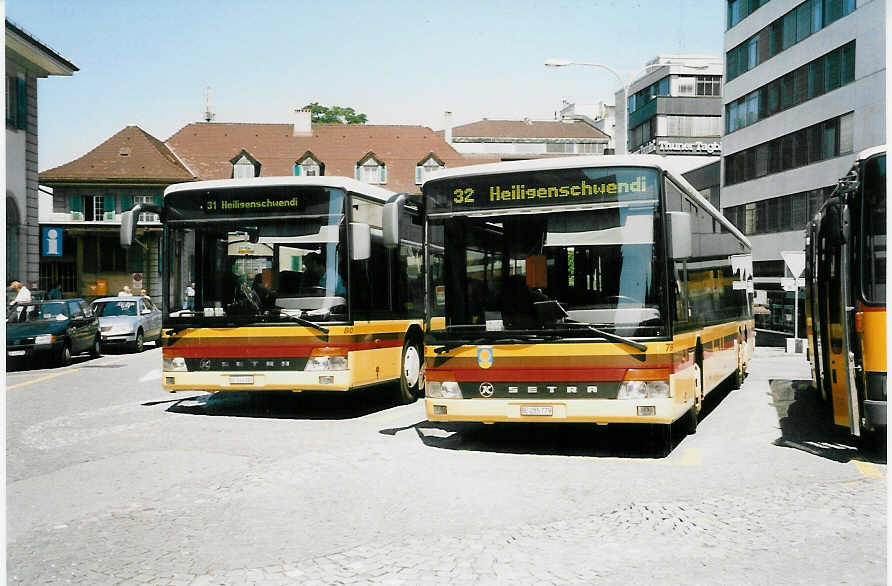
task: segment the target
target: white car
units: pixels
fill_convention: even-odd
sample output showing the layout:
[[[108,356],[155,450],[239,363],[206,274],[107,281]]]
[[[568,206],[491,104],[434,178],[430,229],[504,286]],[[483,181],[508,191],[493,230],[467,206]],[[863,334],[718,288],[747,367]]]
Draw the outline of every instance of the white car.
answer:
[[[93,311],[99,319],[102,346],[125,345],[134,351],[139,352],[143,350],[145,341],[160,341],[161,335],[161,312],[149,297],[137,296],[119,296],[96,299],[92,303]]]

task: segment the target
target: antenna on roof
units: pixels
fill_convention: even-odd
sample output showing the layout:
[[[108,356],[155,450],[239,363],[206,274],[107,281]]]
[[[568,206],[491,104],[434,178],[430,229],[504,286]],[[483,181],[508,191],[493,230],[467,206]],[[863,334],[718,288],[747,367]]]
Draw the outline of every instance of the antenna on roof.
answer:
[[[213,113],[212,108],[211,102],[212,94],[212,87],[207,87],[205,91],[205,110],[203,116],[205,122],[212,122],[215,117],[215,113]]]

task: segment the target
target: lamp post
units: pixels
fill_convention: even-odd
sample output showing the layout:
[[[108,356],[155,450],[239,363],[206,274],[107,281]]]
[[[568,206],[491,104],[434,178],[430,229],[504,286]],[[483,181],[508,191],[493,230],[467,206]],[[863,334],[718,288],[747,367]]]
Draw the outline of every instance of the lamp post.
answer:
[[[635,73],[626,80],[613,68],[604,64],[591,62],[572,61],[568,59],[554,58],[549,58],[543,63],[547,67],[585,66],[604,69],[614,74],[622,87],[623,112],[626,122],[624,134],[628,132],[627,126],[628,122],[627,99],[629,87],[639,74],[646,73],[651,69],[668,66],[679,66],[687,68],[700,70],[708,68],[708,65],[693,65],[671,61],[649,64]],[[623,152],[626,152],[626,136],[622,136]]]

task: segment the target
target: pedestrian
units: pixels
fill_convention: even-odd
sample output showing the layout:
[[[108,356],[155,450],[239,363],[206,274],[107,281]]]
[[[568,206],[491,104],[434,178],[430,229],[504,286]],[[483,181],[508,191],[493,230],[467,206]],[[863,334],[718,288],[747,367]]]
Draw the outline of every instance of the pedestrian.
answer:
[[[140,296],[144,297],[148,297],[148,294],[146,289],[144,288],[140,290]]]
[[[121,290],[118,294],[119,297],[132,296],[132,292],[131,288],[127,285],[124,285]]]
[[[31,292],[23,283],[17,280],[13,280],[9,285],[10,288],[16,291],[16,295],[9,305],[13,305],[17,303],[29,303],[32,299]]]
[[[47,295],[47,299],[51,300],[56,299],[63,299],[62,292],[62,287],[60,283],[55,283],[52,288],[48,291]]]
[[[186,297],[184,305],[184,309],[193,310],[195,305],[194,303],[195,297],[195,284],[196,283],[192,282],[186,287],[185,291]]]

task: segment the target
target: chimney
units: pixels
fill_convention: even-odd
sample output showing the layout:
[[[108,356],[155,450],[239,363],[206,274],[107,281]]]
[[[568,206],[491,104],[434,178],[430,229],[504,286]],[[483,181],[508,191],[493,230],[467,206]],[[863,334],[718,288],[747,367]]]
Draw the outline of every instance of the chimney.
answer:
[[[452,131],[452,112],[447,110],[444,114],[444,138],[447,143],[448,144],[452,145],[453,140]]]
[[[311,117],[311,111],[304,109],[296,109],[294,112],[293,136],[297,137],[312,136]]]

